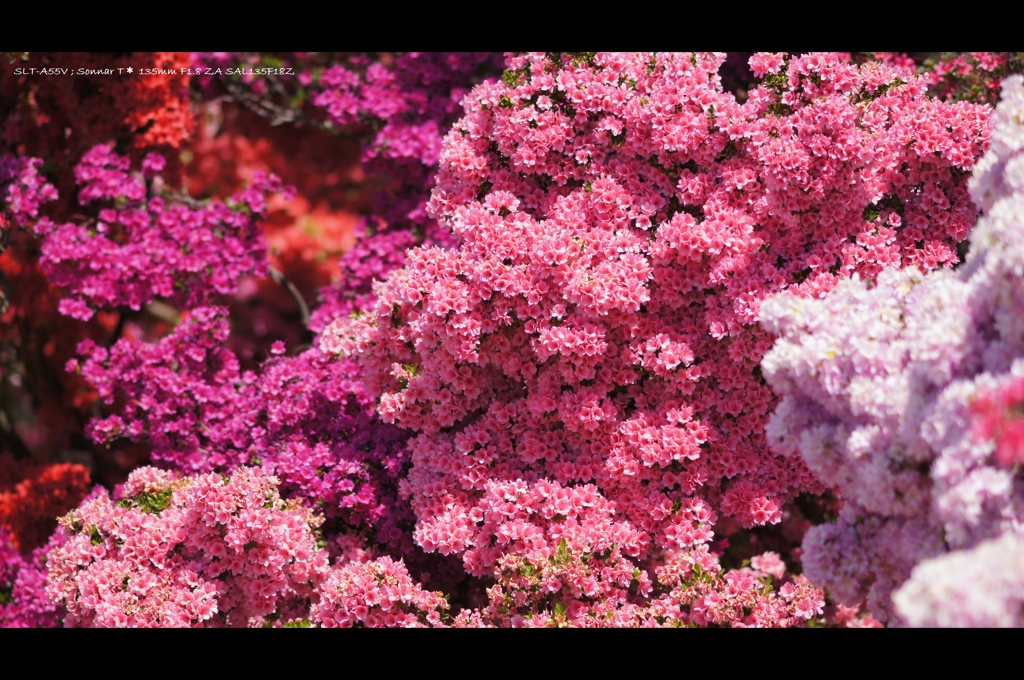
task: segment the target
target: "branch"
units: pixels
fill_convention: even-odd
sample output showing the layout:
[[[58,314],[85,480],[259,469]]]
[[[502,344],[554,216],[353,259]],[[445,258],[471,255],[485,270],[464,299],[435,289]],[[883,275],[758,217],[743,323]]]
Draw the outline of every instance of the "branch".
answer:
[[[300,291],[296,288],[294,284],[287,279],[282,272],[272,267],[270,267],[270,274],[274,281],[286,287],[298,304],[300,313],[302,326],[306,329],[310,321],[310,310],[305,300]]]

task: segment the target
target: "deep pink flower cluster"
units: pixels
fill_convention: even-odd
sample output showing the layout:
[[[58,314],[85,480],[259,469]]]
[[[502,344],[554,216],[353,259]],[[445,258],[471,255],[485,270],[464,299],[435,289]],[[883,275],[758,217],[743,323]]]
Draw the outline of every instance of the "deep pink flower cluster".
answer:
[[[431,176],[439,158],[442,137],[461,112],[459,103],[486,70],[498,67],[501,61],[492,53],[415,52],[398,55],[389,66],[362,56],[351,56],[346,65],[335,65],[325,69],[314,87],[314,104],[327,112],[332,122],[340,127],[369,123],[376,132],[362,154],[368,171],[384,173],[401,187],[397,194],[381,206],[385,210],[380,214],[390,225],[405,223],[422,226],[431,222],[424,208],[432,185]]]
[[[298,499],[326,516],[325,534],[330,538],[339,533],[373,531],[379,546],[401,555],[413,552],[410,510],[397,496],[397,486],[408,458],[404,445],[408,435],[395,426],[383,423],[372,415],[372,401],[353,377],[352,363],[332,360],[315,348],[293,358],[277,355],[265,362],[259,373],[241,371],[236,356],[224,346],[229,330],[227,309],[216,307],[199,307],[169,335],[153,344],[123,338],[108,350],[86,340],[78,347],[85,361],[69,363],[70,370],[80,370],[108,403],[123,393],[123,408],[115,415],[92,421],[87,432],[98,442],[114,442],[119,436],[153,443],[152,459],[185,474],[214,471],[227,473],[243,465],[258,465],[281,480],[280,490],[287,498]]]
[[[364,225],[358,246],[341,257],[342,277],[340,284],[322,291],[324,303],[314,322],[317,331],[338,316],[345,316],[372,303],[371,284],[404,263],[405,249],[423,243],[447,246],[453,244],[451,233],[427,214],[426,203],[433,188],[443,136],[461,114],[460,100],[483,78],[500,70],[501,57],[493,53],[428,52],[399,54],[389,65],[354,54],[345,65],[336,64],[326,69],[311,86],[314,104],[326,111],[334,125],[346,128],[369,126],[372,131],[362,153],[365,171],[389,178],[389,187],[378,195],[375,216]]]
[[[59,303],[61,312],[82,320],[90,319],[96,309],[108,305],[125,305],[137,310],[160,295],[182,306],[194,306],[234,292],[242,275],[267,275],[266,247],[257,221],[266,215],[266,194],[287,191],[276,176],[257,173],[249,187],[224,203],[190,204],[184,200],[156,195],[153,180],[165,164],[163,157],[151,153],[143,160],[141,173],[131,173],[129,160],[114,153],[110,145],[98,145],[85,154],[75,169],[80,205],[101,204],[97,217],[80,223],[57,224],[47,218],[40,219],[34,230],[42,239],[41,264],[50,281],[64,287],[70,294]]]
[[[63,608],[51,603],[46,595],[46,576],[45,555],[48,547],[39,547],[27,556],[19,552],[6,529],[0,526],[0,628],[50,628],[59,626],[63,616]]]
[[[39,174],[39,169],[42,165],[42,160],[35,158],[21,158],[12,154],[5,154],[0,157],[0,212],[0,229],[7,229],[22,222],[27,218],[36,218],[41,203],[57,199],[57,190]]]
[[[572,517],[584,527],[594,511],[624,536],[618,547],[643,572],[710,541],[719,514],[735,516],[746,527],[780,521],[782,504],[799,493],[823,490],[806,466],[771,453],[762,424],[776,401],[757,368],[773,338],[755,325],[761,300],[781,290],[819,297],[852,274],[873,275],[886,265],[914,264],[926,269],[957,263],[956,247],[975,218],[964,176],[987,143],[988,110],[980,106],[934,102],[924,95],[925,83],[882,63],[853,66],[832,55],[810,54],[790,61],[759,54],[754,61],[765,77],[743,106],[721,90],[717,73],[721,54],[572,54],[511,56],[502,82],[479,85],[465,100],[466,115],[446,137],[429,210],[461,239],[458,249],[422,248],[409,252],[406,266],[376,288],[377,303],[358,319],[338,319],[321,337],[323,350],[356,358],[384,419],[419,432],[411,444],[413,466],[403,487],[417,516],[416,539],[424,549],[459,555],[472,576],[500,575],[502,560],[534,548],[554,550],[553,532]]]
[[[213,626],[258,626],[306,618],[314,591],[328,571],[327,553],[319,549],[314,531],[319,521],[309,511],[279,499],[275,479],[250,468],[239,468],[228,478],[214,473],[178,480],[170,473],[147,467],[133,471],[124,487],[124,498],[116,503],[105,493],[97,494],[61,520],[57,544],[47,555],[49,598],[67,608],[66,626],[82,627]]]
[[[325,628],[344,627],[443,627],[443,617],[447,617],[448,603],[441,593],[426,591],[411,578],[404,564],[385,556],[374,561],[354,562],[331,571],[319,589],[319,602],[312,607],[310,620]]]

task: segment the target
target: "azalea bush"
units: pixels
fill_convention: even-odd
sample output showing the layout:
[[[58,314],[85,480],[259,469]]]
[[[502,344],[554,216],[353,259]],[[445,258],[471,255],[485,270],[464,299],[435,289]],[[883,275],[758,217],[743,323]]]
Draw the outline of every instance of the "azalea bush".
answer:
[[[0,587],[0,625],[35,627],[589,627],[1019,625],[1023,371],[1019,359],[1020,152],[1024,62],[1017,53],[207,53],[4,53],[0,81]]]

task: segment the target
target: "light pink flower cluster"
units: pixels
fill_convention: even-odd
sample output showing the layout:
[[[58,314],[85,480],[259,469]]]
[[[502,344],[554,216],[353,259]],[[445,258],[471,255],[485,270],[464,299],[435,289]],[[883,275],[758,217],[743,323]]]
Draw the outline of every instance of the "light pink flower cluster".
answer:
[[[47,218],[40,219],[34,230],[42,239],[40,262],[50,281],[64,287],[70,295],[60,302],[61,312],[82,320],[90,319],[96,309],[108,305],[125,305],[137,310],[160,295],[181,306],[194,306],[234,292],[241,275],[261,276],[267,274],[266,249],[258,221],[266,215],[266,194],[287,191],[276,176],[256,173],[250,186],[224,203],[192,204],[175,198],[147,197],[156,175],[164,166],[164,158],[152,153],[143,160],[141,173],[131,173],[129,160],[114,153],[110,145],[98,145],[85,154],[75,170],[80,205],[101,204],[96,217],[79,223],[57,224]]]
[[[311,620],[325,628],[344,627],[444,627],[443,618],[447,617],[448,603],[441,593],[426,591],[411,578],[402,562],[396,562],[389,557],[383,557],[374,561],[361,563],[353,562],[331,571],[319,589],[319,602],[312,607]]]
[[[568,508],[586,517],[574,504],[586,488],[595,507],[605,503],[629,543],[619,548],[638,565],[709,542],[718,514],[735,515],[745,527],[780,521],[782,504],[799,493],[823,489],[803,464],[771,453],[762,426],[776,399],[761,379],[758,364],[773,338],[755,325],[761,301],[782,289],[817,298],[854,273],[872,275],[889,264],[951,265],[976,212],[967,194],[965,174],[988,141],[988,111],[981,106],[933,102],[924,95],[924,83],[884,64],[851,65],[832,55],[812,54],[785,62],[759,55],[767,76],[743,106],[721,90],[717,73],[721,54],[571,54],[511,56],[502,82],[479,85],[465,100],[466,115],[446,137],[429,209],[461,239],[458,249],[423,248],[409,252],[406,266],[377,288],[377,304],[358,319],[338,319],[321,337],[324,351],[355,356],[386,420],[417,430],[406,490],[417,516],[416,538],[424,548],[462,555],[469,574],[486,576],[520,540],[547,539],[553,523],[541,485],[571,496]]]
[[[973,549],[954,552],[922,562],[915,567],[909,580],[892,595],[899,618],[908,625],[919,627],[1024,627],[1024,536],[1007,533],[1000,538],[983,542]]]
[[[873,282],[845,281],[822,301],[783,295],[762,305],[762,324],[781,337],[762,363],[765,379],[784,397],[766,428],[774,450],[801,460],[841,495],[844,504],[836,522],[811,528],[803,541],[805,573],[844,604],[854,604],[866,598],[873,614],[881,620],[894,620],[892,593],[914,573],[912,592],[930,587],[923,582],[957,565],[990,554],[981,548],[973,557],[942,557],[931,567],[915,570],[916,565],[952,551],[967,551],[1004,534],[1020,535],[1024,526],[1024,481],[1015,462],[1015,439],[1003,450],[975,428],[976,400],[1012,398],[1024,372],[1024,78],[1015,75],[1003,81],[1003,98],[993,118],[992,149],[978,162],[969,188],[985,215],[972,230],[967,263],[955,271],[885,270]],[[905,622],[922,623],[941,621],[918,613]],[[1008,567],[989,562],[976,567],[1001,572]],[[959,620],[968,621],[974,614],[963,610]]]
[[[42,165],[42,160],[35,158],[23,158],[10,154],[5,154],[0,157],[0,212],[0,229],[5,229],[22,222],[27,218],[35,218],[38,214],[39,207],[42,203],[57,199],[57,190],[39,174],[39,169]]]
[[[789,579],[778,553],[766,553],[751,560],[752,567],[723,572],[718,560],[704,545],[692,550],[674,552],[656,570],[658,583],[652,583],[645,571],[626,558],[616,542],[601,537],[622,532],[622,527],[606,526],[603,536],[569,525],[562,530],[559,544],[546,550],[529,550],[502,556],[495,571],[496,585],[488,589],[489,605],[478,612],[461,611],[453,625],[493,625],[503,627],[694,627],[717,626],[740,627],[783,627],[802,626],[824,614],[824,593],[801,576]],[[781,582],[777,591],[772,585],[773,578]]]
[[[124,487],[124,499],[116,503],[105,493],[97,495],[60,520],[59,543],[47,555],[49,597],[67,608],[66,626],[103,627],[259,626],[306,618],[314,591],[328,571],[327,553],[319,549],[314,531],[317,521],[310,512],[279,499],[275,480],[249,468],[239,468],[229,478],[214,474],[178,479],[169,473],[148,467],[133,471]]]

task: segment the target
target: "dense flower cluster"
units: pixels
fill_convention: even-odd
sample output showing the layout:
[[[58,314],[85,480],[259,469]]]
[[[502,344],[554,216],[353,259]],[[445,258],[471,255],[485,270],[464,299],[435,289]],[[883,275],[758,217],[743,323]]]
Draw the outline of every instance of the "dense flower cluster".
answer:
[[[14,459],[10,454],[0,452],[0,525],[10,531],[10,539],[15,547],[26,553],[46,543],[56,526],[55,519],[76,507],[87,494],[90,484],[89,472],[82,466],[68,463],[40,465]]]
[[[382,205],[381,217],[390,225],[403,224],[424,227],[431,222],[426,212],[426,200],[433,186],[432,175],[440,154],[442,137],[461,112],[459,105],[480,72],[496,66],[501,61],[492,53],[461,53],[428,52],[399,54],[389,66],[363,57],[352,57],[347,65],[335,65],[323,71],[315,88],[314,105],[325,109],[334,125],[370,124],[375,130],[372,140],[364,149],[363,158],[367,171],[384,173],[401,188]]]
[[[583,518],[553,523],[551,534],[560,542],[538,549],[536,536],[529,548],[518,546],[500,557],[494,571],[497,584],[489,589],[489,605],[481,613],[491,625],[519,627],[682,627],[686,626],[773,627],[801,626],[824,613],[823,592],[801,577],[785,581],[776,593],[771,584],[772,578],[781,579],[787,570],[776,552],[753,558],[752,567],[725,572],[705,544],[693,550],[673,552],[671,557],[656,569],[658,584],[652,583],[646,572],[625,557],[636,552],[636,532],[626,524],[610,522],[607,505]],[[656,585],[663,594],[652,598]],[[594,521],[603,514],[605,521]]]
[[[36,217],[41,203],[57,199],[57,190],[38,173],[43,160],[35,158],[20,158],[11,154],[0,155],[0,221],[0,229],[8,229],[28,218]]]
[[[407,265],[377,288],[377,303],[358,319],[339,319],[323,333],[321,348],[357,359],[384,418],[420,433],[410,442],[413,466],[402,486],[417,516],[416,540],[424,549],[462,556],[468,574],[487,577],[534,540],[552,550],[548,535],[571,515],[545,509],[552,501],[540,488],[549,485],[583,519],[595,511],[572,500],[587,490],[595,507],[608,507],[621,549],[643,572],[710,541],[719,514],[735,516],[746,527],[780,521],[783,503],[800,493],[823,490],[808,468],[770,453],[762,426],[776,399],[760,378],[758,365],[772,338],[755,325],[761,300],[782,289],[817,298],[854,273],[872,275],[888,264],[951,265],[974,217],[964,175],[987,143],[987,111],[978,105],[937,103],[924,96],[925,83],[877,62],[859,67],[816,53],[788,61],[778,55],[754,55],[751,68],[764,79],[742,106],[720,89],[717,72],[723,56],[707,54],[584,54],[512,56],[501,82],[480,85],[465,100],[466,115],[446,137],[429,209],[461,239],[458,249],[422,248],[408,252]]]
[[[651,613],[660,624],[674,626],[697,625],[714,625],[736,627],[786,627],[801,626],[824,613],[825,601],[821,590],[812,586],[803,576],[785,580],[776,594],[771,585],[773,579],[783,579],[785,568],[777,553],[766,553],[753,559],[750,567],[723,572],[716,559],[703,547],[676,555],[657,570],[659,584],[669,593],[652,604]]]
[[[230,332],[225,308],[197,308],[174,332],[154,344],[122,339],[109,350],[86,340],[79,349],[86,358],[79,369],[110,404],[119,390],[125,396],[120,413],[91,422],[88,433],[99,442],[110,442],[119,437],[150,440],[154,460],[186,474],[214,471],[229,472],[243,465],[258,465],[281,480],[281,492],[289,498],[299,499],[338,522],[324,526],[327,533],[374,530],[379,546],[404,555],[412,550],[411,535],[402,527],[412,522],[397,497],[397,484],[406,464],[405,432],[371,417],[372,402],[353,377],[350,362],[332,362],[315,348],[295,357],[281,357],[284,347],[274,347],[276,355],[263,364],[261,372],[241,371],[236,356],[223,346]]]
[[[425,550],[461,553],[469,548],[479,532],[494,536],[493,545],[474,551],[467,561],[467,570],[476,576],[492,572],[497,583],[488,590],[489,603],[482,614],[494,626],[544,626],[560,623],[576,625],[633,625],[643,612],[634,596],[647,596],[652,589],[647,574],[637,569],[629,557],[637,558],[645,548],[645,537],[627,523],[614,521],[614,510],[594,485],[564,486],[541,479],[535,483],[488,481],[483,498],[465,523],[453,512],[449,528],[437,523],[419,530],[417,536]],[[436,514],[443,514],[454,499],[435,484],[424,503],[431,503]]]
[[[328,570],[327,554],[318,548],[314,530],[318,522],[311,513],[279,499],[275,479],[248,468],[239,468],[228,478],[214,473],[176,480],[170,473],[147,467],[133,471],[123,490],[124,498],[118,503],[102,492],[62,519],[56,544],[47,555],[49,597],[67,608],[65,626],[89,627],[206,626],[256,626],[287,622],[307,616],[311,597]]]
[[[96,221],[58,224],[47,218],[40,219],[34,230],[43,239],[41,263],[51,281],[66,288],[71,296],[61,300],[60,311],[79,319],[88,320],[99,306],[124,305],[136,310],[160,295],[188,307],[208,302],[212,296],[234,293],[240,275],[266,275],[266,247],[256,221],[265,215],[267,194],[284,190],[278,177],[257,174],[249,188],[224,202],[194,207],[158,196],[147,199],[147,185],[165,166],[165,158],[153,153],[143,158],[141,175],[130,173],[130,160],[115,154],[110,145],[99,145],[88,151],[74,170],[82,206],[101,200],[114,206],[101,208]]]
[[[59,626],[63,616],[63,608],[52,603],[46,595],[46,573],[45,559],[46,547],[37,548],[29,554],[21,553],[5,528],[0,527],[0,628],[50,628]]]
[[[312,607],[311,620],[325,628],[344,627],[443,627],[442,617],[447,617],[448,604],[441,593],[426,591],[411,578],[403,563],[394,561],[387,556],[371,562],[354,562],[331,571],[319,589],[319,602]]]
[[[891,592],[915,573],[900,606],[909,623],[936,623],[952,621],[910,606],[911,593],[934,592],[938,598],[949,579],[962,577],[966,556],[944,557],[915,570],[915,565],[948,552],[966,550],[1006,533],[1019,534],[1024,523],[1024,482],[1020,476],[1013,442],[1004,445],[976,436],[971,417],[982,417],[981,434],[1000,434],[999,422],[973,414],[976,399],[983,414],[995,403],[1011,398],[1024,373],[1024,255],[1024,79],[1014,75],[1003,82],[1003,99],[993,119],[992,148],[977,164],[969,190],[985,214],[971,234],[967,263],[957,270],[922,274],[915,269],[883,271],[874,282],[855,280],[842,283],[824,301],[784,295],[762,305],[762,324],[781,338],[762,363],[764,376],[783,399],[768,426],[768,439],[776,452],[803,460],[823,482],[838,489],[845,503],[837,522],[814,527],[805,537],[803,562],[807,575],[848,605],[867,596],[873,613],[884,620],[893,618]],[[1011,548],[1009,542],[975,552],[977,559]],[[1004,575],[1004,569],[984,560],[971,570],[993,568]],[[975,615],[964,611],[961,623]]]
[[[903,622],[914,627],[1024,627],[1024,539],[1018,534],[1007,533],[1000,538],[986,541],[971,549],[954,552],[924,561],[914,568],[910,578],[893,596],[896,611]]]

